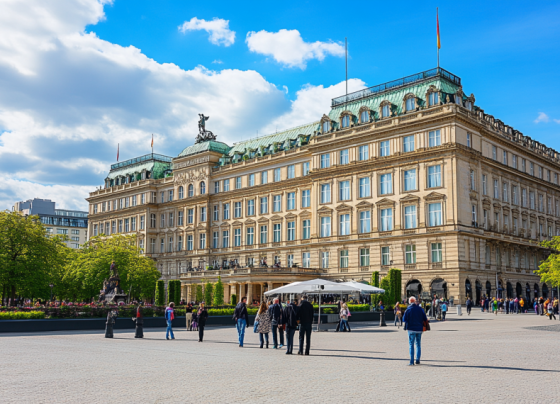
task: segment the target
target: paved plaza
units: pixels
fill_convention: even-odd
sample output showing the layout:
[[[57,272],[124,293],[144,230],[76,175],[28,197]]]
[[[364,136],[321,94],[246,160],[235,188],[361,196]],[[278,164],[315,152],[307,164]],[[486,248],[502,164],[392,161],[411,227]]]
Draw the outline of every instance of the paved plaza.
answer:
[[[560,323],[532,314],[495,316],[474,310],[470,317],[450,315],[446,323],[432,323],[432,330],[423,336],[422,365],[408,367],[407,333],[390,325],[384,329],[370,323],[352,324],[352,333],[313,332],[311,356],[285,355],[283,350],[259,349],[258,335],[247,329],[246,346],[239,349],[235,327],[208,327],[204,343],[197,343],[197,333],[177,329],[175,341],[165,341],[163,329],[148,329],[143,340],[133,339],[133,332],[116,332],[114,340],[105,339],[102,332],[62,332],[0,335],[1,379],[0,395],[2,403],[165,403],[352,402],[477,403],[484,402],[501,403],[558,402],[560,394],[560,366],[557,351]]]

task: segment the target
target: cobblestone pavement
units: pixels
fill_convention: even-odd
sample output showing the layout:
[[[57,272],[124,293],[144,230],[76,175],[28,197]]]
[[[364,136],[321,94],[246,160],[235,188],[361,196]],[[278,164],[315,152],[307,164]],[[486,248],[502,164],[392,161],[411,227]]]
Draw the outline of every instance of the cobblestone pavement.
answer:
[[[432,323],[432,331],[424,334],[422,340],[422,365],[408,367],[408,341],[406,332],[391,325],[383,329],[373,324],[352,324],[352,333],[313,332],[311,356],[285,355],[283,350],[259,349],[258,335],[247,329],[245,348],[239,348],[235,328],[207,328],[204,343],[197,343],[197,333],[176,329],[176,340],[165,341],[163,329],[148,329],[143,340],[133,339],[133,332],[115,332],[115,339],[105,339],[102,332],[64,332],[0,335],[0,401],[4,403],[207,403],[300,402],[321,403],[362,401],[428,403],[519,403],[541,401],[558,402],[560,369],[558,351],[558,327],[547,329],[555,322],[534,314],[496,316],[473,310],[471,316],[449,315],[446,323]],[[537,332],[526,327],[544,327]]]

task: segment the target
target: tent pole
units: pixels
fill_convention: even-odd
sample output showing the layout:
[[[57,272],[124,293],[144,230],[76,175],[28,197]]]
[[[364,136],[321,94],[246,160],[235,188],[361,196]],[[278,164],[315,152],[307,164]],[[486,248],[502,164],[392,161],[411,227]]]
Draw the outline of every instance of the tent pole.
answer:
[[[321,315],[321,295],[319,292],[319,305],[318,320],[318,324],[317,331],[320,331]]]

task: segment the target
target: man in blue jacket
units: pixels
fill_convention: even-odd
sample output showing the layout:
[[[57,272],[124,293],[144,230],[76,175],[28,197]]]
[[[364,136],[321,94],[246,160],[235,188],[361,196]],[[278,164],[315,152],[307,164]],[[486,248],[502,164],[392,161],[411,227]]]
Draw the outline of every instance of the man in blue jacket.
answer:
[[[421,349],[421,338],[422,336],[424,323],[427,319],[425,312],[417,303],[415,297],[410,297],[409,302],[409,306],[405,312],[403,319],[405,325],[405,329],[408,330],[409,342],[410,361],[409,366],[414,365],[414,344],[416,344],[416,364],[420,365]]]

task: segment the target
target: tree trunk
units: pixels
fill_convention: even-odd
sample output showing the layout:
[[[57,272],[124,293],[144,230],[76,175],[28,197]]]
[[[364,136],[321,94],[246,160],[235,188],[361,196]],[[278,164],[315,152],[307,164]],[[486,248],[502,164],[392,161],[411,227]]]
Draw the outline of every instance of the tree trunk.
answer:
[[[16,289],[15,285],[12,285],[11,288],[11,305],[13,306],[15,305]]]

